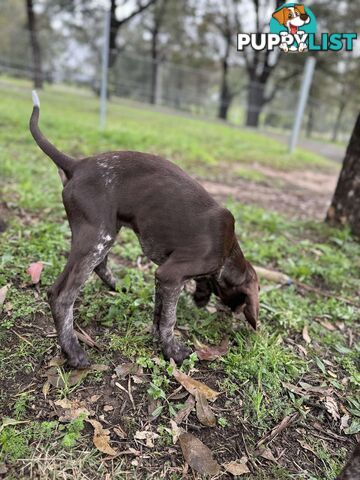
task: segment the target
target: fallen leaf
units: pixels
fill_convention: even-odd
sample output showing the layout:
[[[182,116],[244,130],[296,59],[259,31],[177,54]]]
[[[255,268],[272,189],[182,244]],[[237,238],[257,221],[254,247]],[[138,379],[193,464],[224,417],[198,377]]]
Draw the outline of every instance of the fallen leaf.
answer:
[[[35,284],[39,283],[42,271],[44,266],[42,262],[36,262],[30,264],[27,270],[27,272],[31,277],[32,283]]]
[[[189,394],[189,396],[185,403],[183,408],[178,411],[174,418],[174,421],[179,425],[185,420],[188,418],[189,414],[193,411],[195,404],[195,400],[193,396]]]
[[[325,402],[324,402],[326,410],[328,411],[334,420],[338,420],[340,417],[338,406],[334,398],[330,396],[328,396],[325,398]]]
[[[275,463],[277,463],[277,461],[274,456],[270,449],[271,448],[266,448],[262,450],[261,449],[259,455],[263,458],[267,460],[271,461]]]
[[[64,377],[66,374],[67,378],[66,381],[70,386],[74,386],[78,383],[90,373],[95,372],[101,372],[109,370],[109,366],[100,364],[95,364],[90,367],[85,369],[77,370],[71,370],[70,372],[62,373],[58,368],[54,367],[49,368],[46,373],[48,380],[50,384],[58,388],[64,387]]]
[[[197,391],[198,392],[202,393],[207,400],[211,401],[215,401],[220,394],[220,393],[213,390],[209,387],[203,383],[194,379],[186,374],[179,371],[176,367],[175,362],[171,358],[170,363],[173,368],[173,375],[180,384],[191,394],[195,396]]]
[[[290,425],[298,418],[299,414],[296,412],[292,414],[285,416],[281,421],[281,422],[274,427],[269,434],[265,435],[262,439],[258,441],[257,446],[258,447],[259,447],[263,444],[268,442],[274,438],[284,430]]]
[[[146,446],[150,448],[153,448],[154,446],[154,440],[160,436],[157,433],[145,430],[143,431],[137,431],[134,436],[135,439],[141,440],[145,440],[146,442]]]
[[[113,429],[114,433],[121,439],[125,439],[127,438],[127,434],[119,425]]]
[[[89,419],[86,421],[93,426],[94,430],[93,442],[96,448],[103,453],[112,456],[116,455],[118,453],[110,446],[109,441],[110,435],[108,430],[104,429],[100,422],[96,420]]]
[[[340,431],[342,431],[346,429],[349,425],[350,416],[347,414],[346,414],[341,417],[340,427]]]
[[[196,413],[198,419],[202,425],[211,427],[216,425],[216,420],[215,416],[213,412],[209,406],[207,401],[204,395],[197,390],[195,400],[196,398]]]
[[[61,366],[65,364],[66,360],[64,357],[54,357],[49,361],[48,366],[51,367],[57,367]]]
[[[333,389],[324,387],[316,386],[312,385],[305,382],[300,381],[299,384],[302,388],[304,390],[309,393],[311,393],[315,395],[327,395],[331,393]]]
[[[326,329],[330,331],[335,331],[336,329],[336,327],[328,321],[319,321],[320,324]]]
[[[6,296],[8,291],[8,287],[6,284],[4,287],[0,288],[0,312],[2,311],[2,307],[6,298]]]
[[[184,430],[180,427],[179,427],[175,421],[171,419],[170,422],[171,426],[171,430],[173,442],[174,446],[176,444],[180,436],[180,435],[184,433]]]
[[[63,411],[62,415],[59,415],[59,422],[64,423],[70,422],[82,415],[86,418],[91,417],[91,412],[87,409],[85,403],[75,400],[72,401],[68,399],[61,399],[54,402],[54,405],[60,407]]]
[[[47,380],[44,384],[42,388],[42,391],[45,399],[46,399],[48,394],[50,390],[50,386],[51,386],[50,382]]]
[[[228,338],[224,338],[221,343],[217,346],[213,346],[207,345],[202,343],[197,340],[194,341],[196,347],[195,351],[197,355],[200,360],[204,360],[211,361],[217,358],[226,354],[228,350],[229,344]]]
[[[227,472],[231,473],[234,476],[240,476],[250,472],[250,471],[246,464],[248,460],[247,456],[243,456],[240,460],[233,461],[225,464],[223,464],[223,466]]]
[[[307,325],[305,325],[302,332],[302,336],[304,340],[307,344],[310,344],[311,343],[311,339],[308,332],[308,328]]]
[[[299,440],[298,438],[298,442],[302,447],[304,449],[313,453],[317,458],[318,456],[314,450],[309,444],[302,440]]]
[[[111,405],[104,405],[103,409],[104,409],[105,412],[109,412],[114,410],[114,407]]]
[[[216,475],[220,472],[220,467],[217,461],[213,457],[211,450],[192,434],[188,433],[184,433],[179,436],[179,441],[185,461],[197,472],[201,474]]]
[[[0,426],[0,434],[4,428],[8,426],[12,426],[20,424],[29,423],[30,421],[31,420],[22,421],[14,419],[8,417],[4,417]]]
[[[133,363],[127,362],[129,363],[123,363],[119,365],[115,368],[115,372],[118,377],[122,379],[126,378],[129,375],[141,375],[143,372],[142,367],[134,363]]]
[[[306,349],[301,345],[300,344],[296,344],[297,347],[304,356],[306,357],[308,353]]]

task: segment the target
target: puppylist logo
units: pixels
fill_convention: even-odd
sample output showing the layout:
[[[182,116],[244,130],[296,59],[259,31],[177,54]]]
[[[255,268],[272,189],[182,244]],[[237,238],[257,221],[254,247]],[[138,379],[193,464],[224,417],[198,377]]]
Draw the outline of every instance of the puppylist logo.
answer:
[[[242,51],[246,48],[251,48],[256,51],[280,49],[285,52],[328,51],[332,51],[336,52],[341,50],[352,51],[354,42],[357,38],[357,33],[322,33],[319,38],[316,38],[317,25],[316,18],[310,8],[302,4],[296,3],[287,3],[275,10],[270,21],[270,33],[244,33],[238,34],[237,43],[237,50]]]

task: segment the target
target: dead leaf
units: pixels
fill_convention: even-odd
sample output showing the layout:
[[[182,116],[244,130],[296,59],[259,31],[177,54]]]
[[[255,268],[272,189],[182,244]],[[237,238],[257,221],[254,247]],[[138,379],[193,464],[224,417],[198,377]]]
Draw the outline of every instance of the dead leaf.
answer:
[[[341,417],[340,427],[340,431],[342,431],[349,426],[350,415],[346,414]]]
[[[301,345],[300,344],[296,344],[297,347],[304,356],[306,357],[308,353],[306,349]]]
[[[61,375],[59,369],[55,367],[49,368],[46,373],[49,383],[54,386],[58,388],[62,388],[65,384],[62,375],[66,375],[67,379],[66,380],[70,386],[76,385],[78,383],[90,373],[95,372],[101,372],[109,370],[109,366],[101,364],[95,364],[90,367],[85,369],[77,370],[72,370]]]
[[[51,367],[59,367],[65,364],[66,360],[64,357],[54,357],[49,361],[48,366]]]
[[[94,430],[93,442],[96,448],[103,453],[112,456],[116,455],[118,453],[110,446],[109,441],[110,435],[108,430],[104,429],[100,422],[96,420],[89,419],[86,421],[93,426]]]
[[[47,380],[44,384],[42,388],[42,391],[45,399],[46,399],[48,394],[50,390],[50,386],[51,386],[50,382]]]
[[[115,368],[115,372],[118,377],[122,379],[124,379],[129,375],[141,375],[143,374],[143,370],[141,366],[137,365],[138,364],[127,362],[129,363],[123,363],[119,365]]]
[[[234,476],[240,476],[250,472],[250,471],[246,464],[248,460],[247,456],[243,456],[240,460],[233,461],[226,464],[223,464],[223,466],[227,472],[231,473]]]
[[[59,421],[63,423],[71,422],[77,418],[82,415],[86,418],[91,417],[91,412],[86,408],[86,404],[83,402],[75,400],[61,399],[54,402],[54,405],[60,407],[63,411],[62,415],[59,415]]]
[[[320,324],[326,329],[330,331],[335,331],[336,329],[336,327],[328,321],[319,321]]]
[[[325,402],[324,402],[326,410],[328,411],[334,420],[338,420],[340,417],[338,406],[334,398],[330,396],[328,396],[325,398]]]
[[[173,420],[171,418],[170,422],[171,426],[171,430],[173,442],[174,446],[176,444],[181,434],[185,433],[183,429],[177,425],[177,423]]]
[[[29,423],[30,421],[31,420],[22,421],[14,419],[8,417],[4,417],[0,426],[0,434],[4,428],[8,426],[12,426],[20,424]]]
[[[185,420],[186,420],[189,415],[194,408],[195,402],[195,398],[191,395],[189,395],[188,398],[185,403],[183,408],[178,411],[174,418],[174,421],[179,425]]]
[[[211,361],[217,358],[226,354],[228,350],[229,344],[228,338],[224,338],[221,343],[217,346],[213,346],[207,345],[202,343],[197,340],[194,341],[196,349],[195,351],[197,355],[200,360],[204,360]]]
[[[177,369],[174,361],[171,358],[170,363],[173,368],[173,375],[180,384],[191,394],[195,396],[197,391],[198,392],[202,393],[206,399],[213,402],[221,393],[213,390],[202,382],[198,381],[183,373],[178,370]]]
[[[121,439],[125,439],[127,438],[127,434],[119,425],[113,429],[114,433]]]
[[[307,325],[305,325],[302,332],[302,336],[304,340],[307,344],[310,344],[311,343],[311,339],[308,332],[308,328]]]
[[[184,433],[179,436],[179,441],[185,461],[197,472],[201,474],[216,475],[220,472],[220,467],[217,461],[213,457],[211,450],[192,434],[188,433]]]
[[[297,439],[298,442],[302,447],[304,449],[313,453],[317,458],[318,456],[314,450],[309,444],[302,440]]]
[[[27,272],[31,277],[32,282],[34,285],[39,283],[42,271],[44,266],[42,262],[36,262],[30,264],[27,270]]]
[[[213,412],[209,406],[207,401],[204,395],[198,391],[196,393],[196,413],[198,419],[202,425],[212,427],[216,425],[216,420],[215,416]]]
[[[6,284],[4,287],[0,288],[0,312],[2,311],[2,307],[5,301],[7,294],[8,290],[8,286]]]
[[[111,405],[104,405],[103,409],[105,412],[109,412],[114,410],[114,407]]]
[[[146,446],[150,448],[153,448],[154,446],[154,440],[160,436],[157,433],[145,430],[143,431],[137,431],[134,436],[135,439],[141,440],[145,440],[146,442]]]
[[[262,450],[261,449],[259,455],[263,458],[267,460],[271,461],[275,463],[277,463],[277,461],[274,456],[270,449],[271,448],[266,448]]]
[[[299,384],[302,388],[304,390],[309,393],[316,395],[328,395],[333,391],[331,390],[333,389],[324,387],[316,386],[312,385],[305,382],[300,381]]]
[[[269,434],[265,435],[257,444],[257,447],[259,447],[263,444],[268,442],[274,438],[284,430],[290,425],[298,418],[299,415],[296,411],[294,414],[288,415],[283,418],[281,422],[274,427]]]

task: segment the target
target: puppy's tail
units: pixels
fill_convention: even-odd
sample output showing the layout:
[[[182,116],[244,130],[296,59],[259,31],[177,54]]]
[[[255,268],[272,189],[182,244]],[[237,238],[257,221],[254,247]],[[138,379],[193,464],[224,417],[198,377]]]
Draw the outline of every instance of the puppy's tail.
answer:
[[[43,135],[40,130],[38,124],[40,109],[40,103],[39,98],[36,91],[34,89],[32,92],[33,108],[29,124],[30,131],[37,144],[44,153],[52,159],[59,169],[63,170],[68,180],[71,178],[75,169],[76,163],[75,159],[61,152],[48,140]]]

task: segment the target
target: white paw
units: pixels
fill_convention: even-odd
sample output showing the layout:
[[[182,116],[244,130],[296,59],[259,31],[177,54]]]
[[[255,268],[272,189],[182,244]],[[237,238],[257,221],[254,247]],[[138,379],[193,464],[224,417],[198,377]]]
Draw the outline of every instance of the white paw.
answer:
[[[287,44],[285,43],[281,43],[283,44],[279,44],[281,45],[279,46],[282,51],[287,52],[288,52],[289,49]]]
[[[299,52],[302,52],[306,50],[307,49],[307,45],[305,43],[301,43],[299,46]]]

